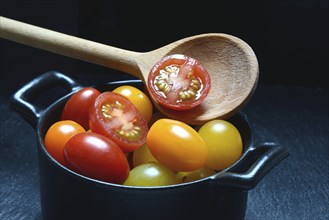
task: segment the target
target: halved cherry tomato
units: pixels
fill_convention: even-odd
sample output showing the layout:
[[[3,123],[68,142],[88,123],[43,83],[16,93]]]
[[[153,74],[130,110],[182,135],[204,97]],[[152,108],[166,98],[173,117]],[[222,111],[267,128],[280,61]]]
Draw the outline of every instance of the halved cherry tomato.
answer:
[[[208,155],[207,148],[204,142],[201,137],[193,128],[186,124],[182,122],[176,120],[168,119],[158,119],[151,127],[148,133],[147,138],[147,145],[149,149],[152,154],[158,161],[158,162],[175,171],[193,171],[199,169],[204,166]]]
[[[90,115],[89,113],[91,131],[101,134],[109,138],[113,141],[119,145],[124,152],[130,152],[138,148],[143,145],[146,141],[146,136],[148,131],[148,127],[146,121],[142,115],[132,103],[127,98],[122,95],[112,92],[105,92],[100,95],[96,99],[92,108],[90,108]]]
[[[65,162],[63,156],[63,150],[66,143],[70,138],[79,133],[85,132],[85,130],[82,126],[75,122],[71,120],[62,120],[64,121],[59,121],[53,124],[47,131],[44,141],[45,147],[48,153],[56,160],[63,165],[65,165]]]
[[[120,94],[128,98],[135,106],[141,113],[144,117],[147,123],[148,122],[149,122],[152,116],[153,108],[152,103],[149,98],[145,93],[138,89],[132,86],[126,85],[125,85],[117,88],[112,91],[113,92]]]
[[[87,130],[89,129],[89,110],[92,105],[97,97],[97,96],[101,94],[101,92],[94,88],[90,87],[86,87],[80,90],[70,97],[65,106],[61,116],[61,120],[72,120],[78,123],[82,126]]]
[[[196,59],[180,54],[173,54],[165,57],[155,64],[153,68],[152,68],[148,77],[148,86],[152,97],[158,101],[162,105],[169,108],[177,110],[184,110],[193,108],[199,105],[205,99],[209,92],[211,86],[210,77],[208,73]]]
[[[126,180],[129,174],[130,168],[127,159],[125,155],[118,145],[109,139],[99,134],[94,133],[90,132],[86,132],[75,135],[71,138],[66,144],[64,148],[64,158],[68,168],[82,175],[99,180],[108,182],[121,184]]]

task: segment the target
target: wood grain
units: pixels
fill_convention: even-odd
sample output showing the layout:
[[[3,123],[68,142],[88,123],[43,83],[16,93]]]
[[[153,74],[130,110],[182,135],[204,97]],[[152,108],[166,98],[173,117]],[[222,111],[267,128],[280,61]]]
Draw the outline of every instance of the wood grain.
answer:
[[[211,81],[211,89],[205,101],[199,106],[190,110],[184,111],[173,111],[162,106],[152,97],[155,106],[163,113],[172,118],[177,119],[192,124],[200,124],[215,118],[228,118],[237,112],[250,100],[257,86],[259,72],[257,59],[255,54],[251,47],[244,41],[234,36],[220,33],[207,33],[189,37],[182,39],[149,52],[142,53],[122,49],[79,38],[32,25],[10,19],[4,17],[0,17],[1,21],[0,31],[0,37],[6,39],[74,58],[86,61],[121,71],[132,75],[143,80],[145,82],[152,67],[157,62],[163,57],[170,54],[184,54],[199,60],[202,65],[206,68],[210,75]]]

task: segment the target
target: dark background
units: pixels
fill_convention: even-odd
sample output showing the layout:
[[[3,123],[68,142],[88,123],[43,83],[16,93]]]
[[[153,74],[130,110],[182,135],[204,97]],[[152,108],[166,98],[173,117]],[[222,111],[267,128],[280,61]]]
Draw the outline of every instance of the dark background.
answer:
[[[258,58],[260,67],[260,84],[322,86],[328,86],[328,1],[321,0],[253,1],[215,1],[211,0],[193,1],[71,1],[11,1],[1,0],[1,16],[7,17],[53,30],[99,42],[121,48],[140,52],[153,50],[179,39],[200,33],[215,32],[232,34],[246,41],[254,50]],[[72,76],[84,84],[92,84],[120,78],[130,78],[130,76],[92,64],[76,60],[16,43],[1,39],[1,94],[10,95],[20,86],[37,75],[50,70],[56,70]]]
[[[10,18],[117,47],[141,52],[155,49],[179,39],[200,33],[215,32],[232,34],[246,41],[254,50],[259,60],[260,70],[259,86],[250,102],[243,110],[250,120],[254,132],[255,142],[272,141],[288,149],[291,155],[270,172],[254,189],[250,191],[245,220],[281,219],[302,220],[329,218],[329,181],[328,70],[328,1],[315,0],[257,1],[242,0],[220,1],[211,0],[189,1],[64,1],[8,1],[0,0],[0,14]],[[70,76],[85,85],[93,85],[119,79],[133,78],[129,75],[120,73],[116,71],[12,42],[0,39],[0,64],[1,68],[0,91],[0,219],[41,219],[38,164],[35,130],[7,105],[8,97],[24,84],[38,75],[51,70],[57,70]]]

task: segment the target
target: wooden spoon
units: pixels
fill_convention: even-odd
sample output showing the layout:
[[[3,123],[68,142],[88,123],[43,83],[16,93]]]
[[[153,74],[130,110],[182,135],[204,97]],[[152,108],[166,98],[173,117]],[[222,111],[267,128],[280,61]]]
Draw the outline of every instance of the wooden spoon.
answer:
[[[235,114],[249,101],[255,90],[257,85],[259,72],[257,59],[251,47],[239,38],[227,34],[217,33],[210,33],[193,36],[182,39],[160,48],[149,52],[135,52],[117,48],[42,28],[10,19],[4,17],[0,17],[0,37],[6,39],[42,49],[63,55],[86,61],[128,73],[142,80],[146,86],[149,72],[155,63],[165,56],[171,54],[184,54],[199,60],[209,73],[211,78],[211,89],[205,101],[199,106],[193,109],[182,111],[176,111],[165,108],[153,100],[156,107],[163,113],[169,117],[183,121],[190,124],[201,124],[207,121],[217,118],[225,119]]]

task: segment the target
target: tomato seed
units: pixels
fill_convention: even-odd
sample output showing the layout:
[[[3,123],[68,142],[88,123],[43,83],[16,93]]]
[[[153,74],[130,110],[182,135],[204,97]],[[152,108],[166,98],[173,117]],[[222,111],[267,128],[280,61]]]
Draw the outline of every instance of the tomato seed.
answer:
[[[123,128],[119,130],[117,130],[117,132],[120,136],[130,140],[134,140],[138,139],[140,134],[141,128],[137,126],[135,126],[130,130],[126,130]]]

